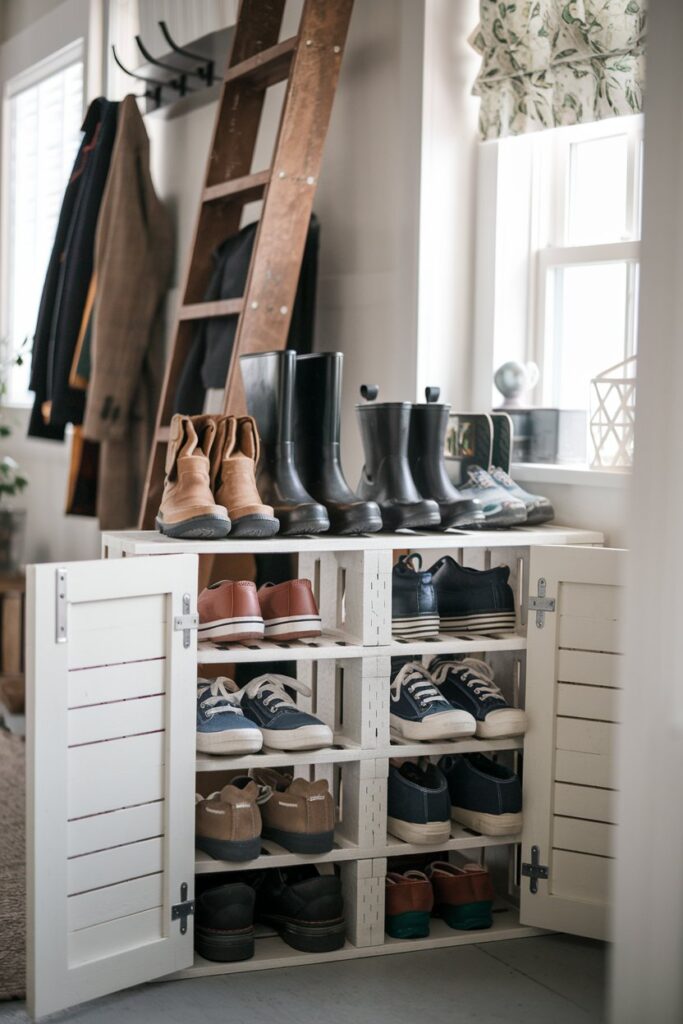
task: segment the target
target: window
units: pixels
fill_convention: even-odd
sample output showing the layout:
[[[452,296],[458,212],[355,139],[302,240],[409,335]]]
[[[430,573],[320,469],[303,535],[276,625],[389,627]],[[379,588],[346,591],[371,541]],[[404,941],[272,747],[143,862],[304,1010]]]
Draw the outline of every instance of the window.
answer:
[[[79,41],[7,82],[4,97],[3,182],[2,337],[7,353],[16,353],[27,338],[32,339],[45,274],[53,242],[64,192],[77,150],[83,113],[83,43]],[[10,375],[8,400],[15,405],[29,402],[27,359],[22,367],[15,367]]]
[[[642,146],[642,116],[634,116],[506,139],[482,146],[482,163],[490,172],[479,177],[488,191],[480,201],[479,228],[483,238],[493,239],[479,256],[478,286],[494,307],[488,319],[493,370],[510,359],[536,362],[541,376],[533,396],[534,404],[580,410],[589,409],[591,378],[636,353],[639,261]],[[500,395],[495,391],[494,404],[500,404]]]

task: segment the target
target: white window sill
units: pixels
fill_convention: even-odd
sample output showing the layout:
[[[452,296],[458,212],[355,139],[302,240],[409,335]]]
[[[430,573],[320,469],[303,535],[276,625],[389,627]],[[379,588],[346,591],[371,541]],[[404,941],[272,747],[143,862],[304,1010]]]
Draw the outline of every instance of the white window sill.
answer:
[[[587,464],[513,463],[510,473],[514,480],[520,484],[531,483],[543,483],[582,486],[594,486],[606,488],[625,488],[630,485],[631,469],[591,469]]]

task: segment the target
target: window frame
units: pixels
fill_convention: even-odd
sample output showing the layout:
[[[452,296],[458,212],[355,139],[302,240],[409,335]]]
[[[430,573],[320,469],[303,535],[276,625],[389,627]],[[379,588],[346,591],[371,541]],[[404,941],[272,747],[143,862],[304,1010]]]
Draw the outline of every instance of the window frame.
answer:
[[[553,381],[548,364],[549,271],[555,267],[627,262],[628,268],[626,303],[634,315],[627,317],[626,355],[634,352],[638,302],[634,296],[640,259],[640,246],[643,115],[636,115],[479,144],[478,162],[477,238],[474,328],[473,389],[476,407],[488,408],[502,401],[492,383],[494,370],[508,358],[535,362],[540,369],[539,382],[531,395],[535,405],[553,405]],[[567,243],[570,158],[572,143],[627,134],[627,211],[624,236],[618,241],[578,245]],[[510,302],[511,288],[517,300]]]
[[[10,211],[11,125],[10,102],[23,92],[36,86],[46,79],[79,62],[83,65],[83,85],[82,106],[85,107],[86,85],[86,50],[85,39],[81,36],[66,44],[47,56],[24,68],[5,80],[2,89],[2,130],[0,156],[0,344],[4,349],[4,340],[9,337],[10,325],[10,304],[11,272],[9,255],[11,222]],[[10,383],[3,404],[20,409],[31,405],[30,398],[19,398],[14,392],[11,382],[12,371],[10,371]]]

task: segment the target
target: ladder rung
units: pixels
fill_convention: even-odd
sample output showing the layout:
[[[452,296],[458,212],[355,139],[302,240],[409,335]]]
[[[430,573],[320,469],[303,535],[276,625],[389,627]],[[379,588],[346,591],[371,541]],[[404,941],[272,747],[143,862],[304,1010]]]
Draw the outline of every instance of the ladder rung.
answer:
[[[222,300],[189,304],[181,306],[179,313],[179,320],[185,321],[214,318],[224,316],[239,314],[243,307],[243,298]]]
[[[237,178],[221,183],[206,187],[203,193],[203,203],[209,203],[227,198],[238,197],[243,201],[248,202],[261,198],[270,178],[271,171],[269,169]]]
[[[271,47],[265,49],[255,54],[251,57],[227,69],[224,78],[225,83],[238,79],[244,79],[254,86],[264,88],[282,81],[287,77],[292,57],[298,43],[298,36],[294,36]]]

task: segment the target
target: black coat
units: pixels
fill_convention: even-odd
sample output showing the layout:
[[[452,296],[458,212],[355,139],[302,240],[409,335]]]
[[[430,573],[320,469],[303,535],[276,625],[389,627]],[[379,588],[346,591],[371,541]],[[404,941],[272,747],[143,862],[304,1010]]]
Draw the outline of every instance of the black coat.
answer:
[[[238,317],[233,315],[201,321],[195,330],[193,341],[181,375],[174,401],[174,411],[187,415],[197,415],[203,411],[206,389],[224,389],[233,347]],[[220,244],[212,255],[213,269],[204,297],[205,302],[243,297],[257,226],[254,222]],[[312,352],[313,341],[319,236],[319,223],[314,214],[310,222],[288,337],[288,347],[302,353]]]
[[[99,97],[91,103],[82,127],[84,134],[65,193],[41,299],[33,345],[30,387],[36,395],[28,432],[32,436],[62,440],[66,423],[81,424],[83,416],[85,394],[69,387],[69,377],[93,268],[94,241],[100,205],[105,188],[116,129],[118,104]],[[50,421],[44,422],[42,407],[45,402],[51,402]]]

